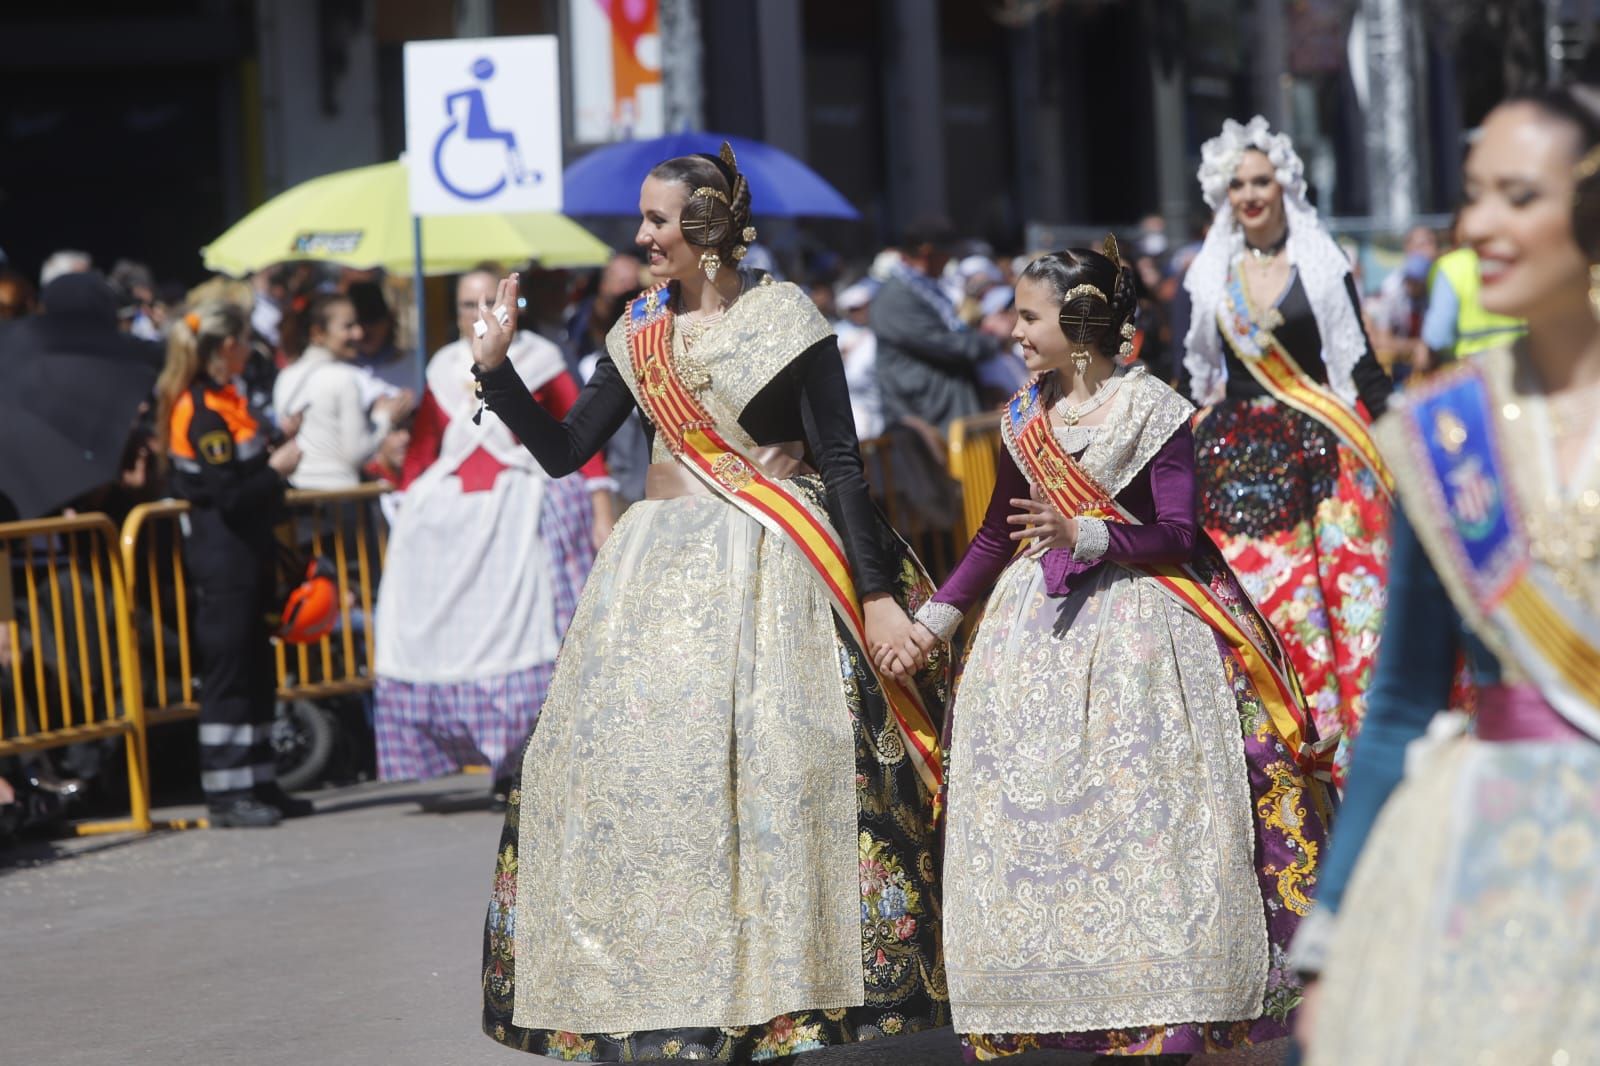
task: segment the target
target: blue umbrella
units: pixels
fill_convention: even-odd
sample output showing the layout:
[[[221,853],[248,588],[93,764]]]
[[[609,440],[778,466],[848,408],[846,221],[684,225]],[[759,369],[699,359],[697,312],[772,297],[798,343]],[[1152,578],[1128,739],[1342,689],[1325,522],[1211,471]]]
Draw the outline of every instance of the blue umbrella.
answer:
[[[652,167],[669,158],[700,153],[715,155],[725,140],[731,144],[740,168],[750,183],[753,213],[757,217],[827,217],[859,219],[859,212],[831,185],[803,163],[783,151],[762,142],[707,132],[682,132],[648,140],[617,143],[594,150],[564,169],[564,214],[577,216],[637,214],[640,183]]]

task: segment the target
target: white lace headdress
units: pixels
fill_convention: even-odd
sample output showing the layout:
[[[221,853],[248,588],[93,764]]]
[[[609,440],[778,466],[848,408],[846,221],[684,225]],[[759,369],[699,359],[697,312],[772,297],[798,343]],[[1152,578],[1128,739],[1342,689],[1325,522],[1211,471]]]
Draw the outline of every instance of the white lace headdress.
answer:
[[[1358,313],[1348,297],[1345,279],[1351,268],[1345,254],[1322,225],[1314,208],[1307,199],[1303,164],[1286,133],[1273,133],[1264,117],[1257,115],[1246,125],[1227,119],[1220,135],[1204,143],[1198,176],[1205,200],[1215,212],[1213,224],[1183,283],[1192,297],[1192,313],[1186,341],[1185,367],[1191,379],[1191,394],[1196,403],[1204,405],[1219,400],[1227,377],[1217,317],[1232,264],[1245,248],[1243,234],[1227,199],[1228,187],[1246,150],[1256,149],[1268,156],[1282,190],[1288,230],[1287,252],[1309,300],[1322,340],[1322,355],[1332,389],[1350,403],[1356,399],[1352,370],[1367,348]]]

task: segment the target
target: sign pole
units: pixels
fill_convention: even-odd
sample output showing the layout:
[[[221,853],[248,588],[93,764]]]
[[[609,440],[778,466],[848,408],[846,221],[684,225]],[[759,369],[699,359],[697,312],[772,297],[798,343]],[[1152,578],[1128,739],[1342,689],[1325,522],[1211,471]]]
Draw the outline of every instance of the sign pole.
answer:
[[[424,280],[422,232],[422,217],[414,214],[412,220],[414,254],[413,259],[413,279],[416,332],[417,386],[416,394],[420,401],[426,389],[426,370],[428,358],[426,327],[426,302]]]

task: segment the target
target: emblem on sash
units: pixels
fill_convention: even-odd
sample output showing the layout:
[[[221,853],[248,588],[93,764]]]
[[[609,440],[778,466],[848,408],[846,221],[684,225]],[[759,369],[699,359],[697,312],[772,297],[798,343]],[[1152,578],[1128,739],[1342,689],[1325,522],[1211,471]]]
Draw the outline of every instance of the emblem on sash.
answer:
[[[1048,444],[1042,443],[1035,448],[1034,453],[1041,482],[1046,489],[1053,491],[1060,491],[1068,486],[1067,473],[1057,456]]]
[[[1449,455],[1456,455],[1460,453],[1468,438],[1466,427],[1460,418],[1454,413],[1446,409],[1439,412],[1436,417],[1434,426],[1435,438]]]
[[[729,451],[716,458],[712,465],[712,474],[720,484],[731,491],[741,491],[755,480],[755,475],[748,463],[742,458]]]
[[[645,391],[651,396],[659,399],[667,394],[666,370],[659,359],[653,359],[644,364],[642,385]]]
[[[1500,514],[1499,491],[1493,479],[1488,476],[1478,456],[1469,456],[1466,460],[1446,473],[1445,480],[1451,486],[1449,510],[1465,538],[1478,541],[1491,531]]]

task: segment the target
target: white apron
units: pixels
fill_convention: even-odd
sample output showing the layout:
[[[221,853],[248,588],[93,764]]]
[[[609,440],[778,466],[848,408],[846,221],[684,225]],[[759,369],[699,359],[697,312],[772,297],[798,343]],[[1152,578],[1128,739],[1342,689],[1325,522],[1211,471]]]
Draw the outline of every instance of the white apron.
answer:
[[[536,533],[548,476],[494,412],[484,409],[479,425],[472,421],[477,408],[469,344],[459,340],[441,349],[429,363],[426,386],[447,420],[438,459],[405,491],[391,534],[376,609],[377,673],[382,676],[414,683],[443,683],[496,676],[554,660],[560,643],[555,626],[549,550]],[[556,346],[529,332],[521,332],[511,347],[510,359],[530,391],[544,386],[565,368]],[[480,447],[506,467],[488,491],[464,492],[456,470]]]

